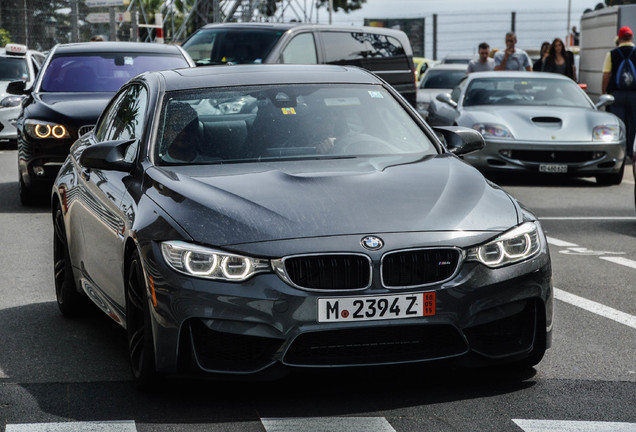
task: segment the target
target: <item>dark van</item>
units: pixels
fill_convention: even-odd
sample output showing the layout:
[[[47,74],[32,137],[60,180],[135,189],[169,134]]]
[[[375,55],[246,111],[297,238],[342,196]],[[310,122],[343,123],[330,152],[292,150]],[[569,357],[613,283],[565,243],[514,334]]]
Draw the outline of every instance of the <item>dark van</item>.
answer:
[[[262,63],[319,64],[353,65],[364,68],[376,74],[393,86],[401,95],[415,107],[416,101],[416,89],[413,68],[412,49],[405,33],[398,30],[373,27],[341,27],[330,25],[267,23],[226,23],[222,24],[209,24],[196,31],[182,45],[198,66],[207,65]]]

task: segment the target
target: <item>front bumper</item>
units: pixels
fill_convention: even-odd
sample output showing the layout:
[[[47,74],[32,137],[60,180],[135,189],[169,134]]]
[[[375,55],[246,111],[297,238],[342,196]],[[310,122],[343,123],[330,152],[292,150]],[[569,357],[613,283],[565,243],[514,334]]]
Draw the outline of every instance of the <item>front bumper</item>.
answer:
[[[0,140],[13,140],[17,139],[17,131],[15,126],[15,122],[20,112],[21,107],[19,106],[14,107],[0,108]]]
[[[294,288],[274,274],[260,274],[241,284],[224,283],[192,278],[174,272],[163,263],[158,245],[153,243],[141,248],[147,275],[152,277],[157,306],[151,307],[157,369],[161,372],[197,371],[215,373],[254,374],[275,366],[302,367],[337,367],[397,364],[446,359],[458,360],[476,356],[488,363],[512,361],[529,356],[536,349],[549,348],[552,324],[552,285],[550,259],[544,242],[542,253],[527,261],[494,270],[473,262],[466,262],[452,279],[441,284],[413,290],[400,290],[399,293],[436,291],[436,315],[417,318],[373,321],[318,323],[317,298],[378,296],[398,292],[384,288],[377,282],[362,292],[317,293]],[[374,282],[378,280],[378,261],[373,258]]]
[[[625,141],[609,143],[601,142],[576,142],[568,143],[511,141],[486,139],[486,145],[484,149],[463,156],[464,160],[481,171],[518,172],[550,172],[563,173],[576,176],[589,176],[601,174],[613,174],[618,173],[623,165],[625,157]]]
[[[65,139],[61,140],[51,139],[34,140],[21,134],[18,137],[18,165],[19,173],[26,186],[31,187],[36,187],[43,186],[50,187],[58,173],[61,166],[68,156],[70,147],[73,143],[73,139]]]

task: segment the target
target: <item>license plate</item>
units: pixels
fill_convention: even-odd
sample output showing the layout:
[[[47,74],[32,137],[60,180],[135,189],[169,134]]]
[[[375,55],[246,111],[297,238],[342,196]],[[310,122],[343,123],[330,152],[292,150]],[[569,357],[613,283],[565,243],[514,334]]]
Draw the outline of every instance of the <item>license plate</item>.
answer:
[[[539,167],[539,172],[548,173],[567,173],[567,165],[565,164],[540,164]]]
[[[356,297],[334,298],[318,298],[318,322],[336,322],[382,320],[413,318],[435,315],[436,298],[434,292],[426,292],[418,293],[396,295]]]

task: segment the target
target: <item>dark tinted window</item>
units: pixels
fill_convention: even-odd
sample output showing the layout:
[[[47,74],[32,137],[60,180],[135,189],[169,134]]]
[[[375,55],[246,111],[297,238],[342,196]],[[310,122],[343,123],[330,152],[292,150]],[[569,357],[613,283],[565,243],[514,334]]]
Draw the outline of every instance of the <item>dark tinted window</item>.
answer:
[[[177,54],[173,55],[159,55],[130,53],[110,54],[95,55],[57,56],[53,58],[44,73],[40,90],[47,92],[115,92],[131,78],[141,73],[149,71],[188,67],[188,63],[183,56]]]
[[[182,45],[197,65],[239,64],[262,63],[283,33],[282,31],[262,29],[234,29],[220,28],[218,29],[203,29],[196,33]]]
[[[27,80],[29,76],[28,71],[27,64],[24,58],[16,58],[0,57],[0,81],[4,81]]]
[[[384,35],[365,33],[343,32],[322,32],[321,35],[326,48],[326,59],[327,63],[340,63],[354,60],[397,57],[405,56],[404,49],[397,39]]]
[[[457,85],[462,78],[466,76],[466,70],[437,70],[433,68],[425,75],[420,85],[420,88],[441,89],[452,89]]]

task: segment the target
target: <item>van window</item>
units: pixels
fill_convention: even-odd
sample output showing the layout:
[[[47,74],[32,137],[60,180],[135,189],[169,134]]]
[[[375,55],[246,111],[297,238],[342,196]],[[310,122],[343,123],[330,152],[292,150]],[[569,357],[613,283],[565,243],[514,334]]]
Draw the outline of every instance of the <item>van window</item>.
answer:
[[[326,50],[326,62],[334,64],[356,64],[353,62],[367,62],[378,59],[383,59],[382,64],[390,64],[385,59],[392,58],[397,60],[400,69],[405,67],[409,69],[408,62],[404,49],[398,40],[392,37],[379,34],[347,32],[321,32],[321,36]]]
[[[190,39],[186,40],[182,46],[198,65],[239,64],[262,63],[284,32],[278,30],[256,29],[240,28],[242,29],[212,28],[210,29],[203,29],[194,34]]]
[[[281,58],[281,63],[292,64],[317,64],[316,46],[313,35],[312,33],[302,33],[293,38],[283,51]]]

